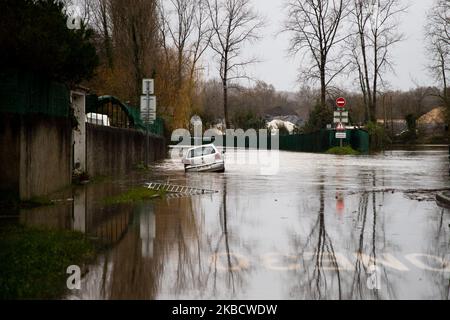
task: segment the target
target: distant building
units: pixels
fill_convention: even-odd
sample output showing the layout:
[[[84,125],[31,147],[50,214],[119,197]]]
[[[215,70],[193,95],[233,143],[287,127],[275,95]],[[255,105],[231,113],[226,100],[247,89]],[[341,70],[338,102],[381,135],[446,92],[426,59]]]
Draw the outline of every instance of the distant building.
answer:
[[[446,131],[446,125],[447,127],[446,118],[446,111],[444,107],[439,107],[432,110],[418,119],[417,124],[419,131],[426,135],[443,135]]]
[[[288,130],[289,134],[293,134],[296,127],[297,126],[293,123],[292,122],[275,119],[268,123],[267,126],[271,134],[276,134],[279,129],[283,127],[284,127]]]
[[[439,107],[433,109],[429,112],[420,117],[417,121],[417,128],[422,135],[427,136],[437,136],[442,135],[446,132],[447,128],[446,117],[446,111],[444,107]],[[408,126],[406,120],[402,119],[389,120],[389,118],[386,122],[386,127],[389,133],[396,135],[400,134],[408,130]],[[384,119],[380,119],[376,121],[383,126],[384,124]]]

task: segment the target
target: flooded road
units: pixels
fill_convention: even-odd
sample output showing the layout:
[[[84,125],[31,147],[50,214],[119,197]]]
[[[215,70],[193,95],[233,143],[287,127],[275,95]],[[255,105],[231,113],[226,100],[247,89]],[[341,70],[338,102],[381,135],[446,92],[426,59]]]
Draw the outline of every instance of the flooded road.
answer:
[[[30,225],[50,225],[57,228],[69,228],[81,231],[104,242],[108,248],[89,269],[82,282],[82,290],[70,295],[67,299],[448,299],[450,287],[450,212],[437,206],[435,200],[436,190],[449,188],[448,149],[426,149],[415,151],[388,151],[379,155],[352,157],[283,152],[279,153],[279,169],[277,175],[263,175],[257,164],[229,163],[225,174],[185,174],[182,166],[169,160],[155,165],[149,173],[137,173],[115,181],[109,181],[79,188],[74,193],[73,200],[54,207],[22,212],[21,221]],[[159,199],[134,205],[104,206],[101,200],[105,197],[151,181],[217,190],[217,194],[188,197]],[[258,151],[228,152],[227,157],[245,157]]]

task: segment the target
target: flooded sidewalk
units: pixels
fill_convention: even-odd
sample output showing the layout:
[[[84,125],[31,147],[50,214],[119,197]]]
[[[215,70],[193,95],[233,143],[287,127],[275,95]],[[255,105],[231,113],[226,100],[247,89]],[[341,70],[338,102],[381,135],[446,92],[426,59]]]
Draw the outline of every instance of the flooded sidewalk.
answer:
[[[438,192],[450,188],[448,173],[448,150],[431,148],[422,150],[389,151],[376,155],[351,157],[283,152],[279,153],[279,169],[276,175],[264,175],[255,164],[230,163],[225,174],[185,174],[182,165],[169,160],[155,165],[149,172],[138,172],[126,177],[76,188],[71,200],[52,207],[21,211],[20,221],[27,225],[77,230],[103,243],[107,248],[83,277],[81,290],[72,292],[66,299],[448,299],[450,284],[450,212],[436,205],[435,197]],[[220,191],[215,194],[162,198],[133,204],[105,205],[103,199],[147,182],[159,182]],[[230,151],[227,157],[245,157],[258,151]]]

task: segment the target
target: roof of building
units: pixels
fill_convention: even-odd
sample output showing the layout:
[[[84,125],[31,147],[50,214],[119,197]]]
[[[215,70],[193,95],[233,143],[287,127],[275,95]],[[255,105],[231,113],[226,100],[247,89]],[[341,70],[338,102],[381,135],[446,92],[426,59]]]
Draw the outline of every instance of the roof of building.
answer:
[[[446,121],[446,111],[444,107],[439,107],[432,110],[418,119],[418,123],[421,124],[444,124]]]

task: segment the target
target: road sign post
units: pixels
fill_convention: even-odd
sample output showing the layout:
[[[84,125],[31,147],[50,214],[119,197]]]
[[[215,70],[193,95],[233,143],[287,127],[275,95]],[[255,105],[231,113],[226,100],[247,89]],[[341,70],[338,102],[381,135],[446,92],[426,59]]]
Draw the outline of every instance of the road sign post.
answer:
[[[336,106],[341,109],[345,108],[347,104],[347,102],[345,98],[341,97],[337,99],[336,100]]]
[[[347,103],[346,99],[342,97],[336,99],[337,112],[336,110],[334,113],[334,123],[337,124],[336,131],[336,139],[340,139],[340,147],[343,147],[343,140],[347,138],[346,130],[345,125],[349,123],[349,114],[347,110],[345,110]]]
[[[152,79],[143,79],[143,87],[142,91],[144,95],[153,95],[154,93],[154,80]]]
[[[339,123],[336,128],[336,139],[339,139],[340,141],[340,147],[343,147],[343,139],[345,139],[347,138],[346,129],[343,123]]]
[[[157,97],[153,96],[154,92],[154,79],[143,79],[143,89],[142,87],[143,94],[141,97],[141,117],[146,124],[153,124],[156,119],[156,98]]]
[[[156,98],[157,97],[153,96],[154,92],[154,79],[143,79],[142,84],[142,93],[140,105],[140,109],[141,117],[143,121],[146,125],[146,143],[145,160],[147,166],[149,163],[149,130],[148,125],[152,125],[156,120]]]

